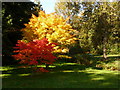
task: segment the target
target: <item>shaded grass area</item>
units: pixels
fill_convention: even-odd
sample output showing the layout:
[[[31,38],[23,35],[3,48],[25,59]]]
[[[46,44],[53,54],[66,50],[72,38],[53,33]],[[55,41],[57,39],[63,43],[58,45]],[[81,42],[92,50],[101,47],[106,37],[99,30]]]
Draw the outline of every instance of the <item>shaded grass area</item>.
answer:
[[[51,71],[47,73],[33,73],[31,69],[29,68],[18,68],[14,66],[12,67],[13,66],[4,67],[0,68],[3,74],[0,76],[3,78],[2,82],[3,88],[118,88],[119,86],[118,84],[120,83],[119,80],[120,80],[118,71],[114,71],[102,70],[95,69],[81,65],[80,65],[73,63],[67,63],[57,64],[57,63],[55,64],[50,66],[49,70]],[[44,65],[40,65],[42,66],[37,66],[40,67],[44,67]]]

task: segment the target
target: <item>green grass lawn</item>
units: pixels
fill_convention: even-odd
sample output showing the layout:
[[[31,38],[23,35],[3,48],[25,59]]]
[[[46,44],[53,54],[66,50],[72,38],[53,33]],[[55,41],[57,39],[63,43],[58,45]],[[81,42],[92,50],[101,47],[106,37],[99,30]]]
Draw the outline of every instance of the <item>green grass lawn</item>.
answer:
[[[118,88],[119,86],[118,84],[120,83],[119,80],[120,80],[118,71],[113,71],[103,70],[93,69],[89,67],[82,66],[74,63],[65,63],[61,64],[56,64],[50,67],[50,71],[52,72],[44,73],[32,73],[30,68],[19,68],[13,67],[7,66],[9,67],[4,67],[0,68],[3,74],[1,75],[2,79],[2,87],[5,88]],[[43,64],[42,66],[44,67]]]

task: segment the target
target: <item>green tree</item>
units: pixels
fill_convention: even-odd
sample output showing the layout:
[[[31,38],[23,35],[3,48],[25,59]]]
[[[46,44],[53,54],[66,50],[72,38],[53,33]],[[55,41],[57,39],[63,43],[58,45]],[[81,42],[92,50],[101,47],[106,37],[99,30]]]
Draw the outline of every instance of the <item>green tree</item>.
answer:
[[[94,10],[93,14],[91,19],[95,21],[94,24],[94,31],[92,39],[93,44],[95,49],[100,49],[98,48],[102,49],[103,54],[103,58],[106,59],[107,57],[107,51],[109,47],[110,49],[109,44],[109,43],[113,44],[115,43],[111,43],[119,36],[115,33],[118,33],[119,30],[118,25],[118,14],[116,13],[119,13],[114,10],[118,10],[117,6],[118,2],[115,3],[111,2],[112,3],[108,2],[101,2],[103,3],[98,3],[98,8]]]

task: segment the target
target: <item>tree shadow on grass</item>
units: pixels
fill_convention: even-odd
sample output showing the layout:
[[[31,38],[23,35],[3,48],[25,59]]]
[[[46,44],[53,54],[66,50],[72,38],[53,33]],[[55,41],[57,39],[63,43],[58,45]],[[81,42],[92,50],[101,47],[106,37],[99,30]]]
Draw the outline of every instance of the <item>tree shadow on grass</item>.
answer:
[[[120,79],[118,78],[118,74],[116,73],[106,71],[98,70],[92,70],[88,71],[84,69],[87,68],[79,65],[62,65],[54,68],[50,68],[48,69],[52,71],[51,72],[45,73],[32,73],[31,69],[29,68],[15,68],[10,70],[4,71],[3,70],[3,74],[10,74],[9,76],[3,77],[3,88],[118,88],[118,84]]]
[[[31,76],[32,74],[35,75],[37,73],[38,74],[39,73],[43,74],[40,72],[38,72],[38,73],[32,70],[31,68],[17,68],[17,66],[15,67],[12,66],[7,69],[2,71],[3,77],[4,78],[14,77],[15,75],[15,77],[18,76],[18,77],[25,76]],[[60,72],[66,70],[76,71],[79,70],[85,70],[86,67],[81,65],[82,66],[78,65],[63,65],[59,66],[50,67],[46,70],[49,70],[51,72]]]
[[[60,70],[58,71],[67,70],[84,70],[89,66],[79,65],[60,65],[62,66],[57,66],[53,69],[57,71]]]

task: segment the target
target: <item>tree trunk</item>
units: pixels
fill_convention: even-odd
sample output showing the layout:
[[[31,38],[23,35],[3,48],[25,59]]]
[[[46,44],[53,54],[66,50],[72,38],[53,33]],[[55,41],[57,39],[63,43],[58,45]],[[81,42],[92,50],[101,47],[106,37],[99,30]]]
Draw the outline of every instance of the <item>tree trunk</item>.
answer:
[[[106,55],[107,49],[106,47],[107,39],[108,38],[104,37],[103,42],[103,57],[105,61],[107,58],[107,53]]]
[[[50,64],[46,64],[46,69],[48,69]]]
[[[107,59],[106,50],[105,44],[103,47],[103,58],[106,59]]]

